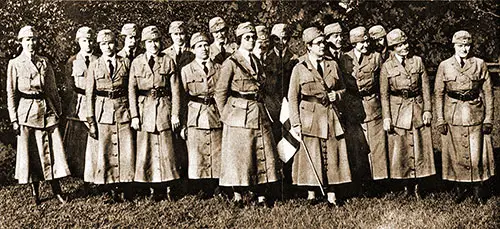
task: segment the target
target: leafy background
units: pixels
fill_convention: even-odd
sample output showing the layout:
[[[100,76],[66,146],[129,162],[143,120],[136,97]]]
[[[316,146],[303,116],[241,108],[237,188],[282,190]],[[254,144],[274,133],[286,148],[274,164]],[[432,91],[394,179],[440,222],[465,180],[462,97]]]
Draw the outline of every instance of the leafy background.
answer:
[[[33,25],[38,29],[40,36],[39,44],[40,54],[48,57],[53,64],[58,82],[62,82],[64,65],[69,57],[78,51],[74,36],[80,26],[91,26],[95,31],[108,28],[118,33],[123,24],[131,22],[136,23],[141,28],[150,25],[157,25],[162,33],[166,35],[171,21],[184,20],[188,25],[188,34],[200,31],[208,31],[208,20],[215,16],[222,16],[230,28],[230,36],[239,23],[247,21],[272,27],[275,23],[283,22],[291,24],[293,29],[292,48],[298,54],[304,54],[304,48],[300,41],[301,31],[310,26],[322,27],[330,23],[340,21],[345,29],[346,39],[349,30],[359,25],[370,27],[377,24],[383,25],[388,31],[395,28],[401,28],[407,34],[416,54],[422,56],[430,71],[435,70],[439,62],[452,55],[451,35],[458,30],[465,29],[473,34],[474,54],[490,62],[498,62],[499,55],[498,14],[498,1],[397,1],[387,0],[375,1],[351,0],[354,9],[348,12],[339,6],[337,1],[273,1],[269,0],[255,1],[83,1],[5,0],[0,3],[0,24],[3,28],[0,32],[0,86],[2,93],[0,93],[0,141],[11,145],[15,142],[9,122],[6,106],[5,79],[8,60],[17,56],[20,50],[16,40],[17,30],[26,25]],[[163,36],[162,41],[165,47],[170,44],[169,36]],[[64,98],[64,90],[60,86],[60,94]]]

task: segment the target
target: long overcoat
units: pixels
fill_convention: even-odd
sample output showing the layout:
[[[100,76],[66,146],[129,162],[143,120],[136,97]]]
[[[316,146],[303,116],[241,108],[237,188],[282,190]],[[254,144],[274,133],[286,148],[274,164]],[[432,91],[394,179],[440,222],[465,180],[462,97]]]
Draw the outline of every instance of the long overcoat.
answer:
[[[259,97],[266,96],[264,90],[265,75],[262,67],[258,61],[255,61],[257,68],[255,72],[251,67],[250,63],[243,57],[240,51],[236,51],[233,55],[226,60],[222,66],[220,76],[216,86],[216,92],[215,97],[218,108],[221,113],[221,120],[223,124],[220,182],[220,186],[248,186],[278,181],[280,178],[280,169],[281,165],[277,154],[276,147],[272,132],[269,114],[261,99],[248,99],[236,97],[232,95],[233,93],[244,94],[257,94]],[[254,55],[252,59],[257,60]]]
[[[108,63],[102,55],[95,61],[91,63],[88,70],[86,90],[88,109],[87,117],[94,117],[97,123],[98,133],[98,142],[97,151],[94,155],[95,157],[91,161],[96,164],[92,166],[94,169],[92,182],[98,184],[130,182],[134,181],[135,169],[135,145],[132,131],[130,127],[130,122],[129,103],[127,94],[129,75],[130,61],[126,58],[115,56],[116,60],[116,64],[113,75],[110,74]],[[104,92],[119,91],[125,95],[115,98],[96,95],[98,91]]]
[[[292,172],[292,176],[293,184],[301,186],[317,186],[317,183],[314,171],[315,169],[324,185],[325,184],[337,184],[346,183],[351,181],[351,173],[344,131],[340,122],[339,114],[335,103],[321,103],[304,99],[305,96],[315,98],[319,101],[323,101],[328,100],[327,92],[334,91],[338,94],[337,98],[342,98],[345,92],[345,87],[340,74],[340,70],[336,62],[330,59],[324,59],[324,74],[323,78],[311,63],[307,55],[301,58],[302,61],[297,64],[292,71],[290,87],[288,95],[290,102],[290,122],[293,127],[299,126],[301,129],[303,140],[314,165],[314,169],[310,165],[306,151],[302,145],[294,157]]]
[[[359,180],[365,180],[370,178],[370,174],[375,180],[388,178],[387,153],[386,136],[383,129],[382,114],[379,91],[379,76],[381,64],[381,58],[379,53],[375,52],[364,54],[361,63],[359,63],[353,49],[348,52],[341,55],[340,62],[342,73],[346,86],[346,94],[340,104],[340,109],[342,113],[342,121],[345,127],[346,133],[346,139],[350,158],[351,168],[354,179]]]
[[[383,115],[384,119],[390,119],[394,127],[394,132],[388,134],[389,152],[390,177],[396,179],[419,178],[436,174],[431,134],[431,128],[423,124],[423,112],[431,112],[431,100],[429,80],[422,59],[418,56],[411,56],[406,58],[404,67],[393,54],[389,59],[383,64],[380,78]],[[414,96],[406,96],[410,94],[414,94]]]
[[[7,74],[7,102],[9,115],[11,122],[17,122],[20,126],[20,134],[17,138],[17,147],[15,177],[21,184],[45,180],[50,180],[64,177],[70,175],[70,173],[67,163],[61,135],[58,128],[59,118],[62,112],[60,100],[52,67],[47,58],[34,54],[33,59],[23,53],[10,61],[9,60]],[[39,98],[27,98],[21,94],[34,94],[43,95]]]
[[[436,112],[438,120],[438,124],[447,124],[449,131],[446,135],[441,135],[442,149],[442,173],[443,179],[447,180],[463,182],[474,182],[485,181],[495,174],[495,165],[491,134],[482,134],[482,125],[486,123],[492,124],[494,116],[493,94],[492,83],[485,62],[481,59],[474,57],[468,58],[464,60],[464,66],[461,67],[454,55],[439,64],[435,82]],[[451,92],[462,92],[467,91],[480,94],[473,100],[465,101],[447,96]]]
[[[187,105],[188,107],[188,116],[186,125],[188,129],[187,135],[188,157],[188,178],[192,179],[219,178],[220,172],[220,165],[222,137],[222,124],[220,120],[220,114],[216,104],[212,102],[204,103],[197,101],[190,100]],[[192,62],[184,67],[181,72],[181,78],[184,89],[189,97],[195,97],[214,101],[215,87],[219,77],[221,65],[208,61],[206,64],[209,69],[208,74],[205,73],[202,66],[194,59]]]

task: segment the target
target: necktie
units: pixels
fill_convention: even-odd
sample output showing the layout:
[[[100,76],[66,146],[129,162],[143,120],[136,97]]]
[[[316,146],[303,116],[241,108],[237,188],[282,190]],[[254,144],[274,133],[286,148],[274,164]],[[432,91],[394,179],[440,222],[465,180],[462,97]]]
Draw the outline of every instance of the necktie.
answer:
[[[361,64],[363,60],[363,55],[361,54],[358,60],[358,64]]]
[[[128,57],[129,60],[132,61],[134,57],[133,52],[133,51],[134,50],[130,49]]]
[[[465,64],[464,60],[461,58],[460,59],[460,64],[461,68],[463,68]]]
[[[148,66],[149,65],[152,70],[153,68],[155,63],[154,58],[155,57],[151,56],[148,62]]]
[[[405,66],[405,59],[406,58],[402,57],[401,64],[404,68]]]
[[[224,42],[221,42],[220,44],[220,48],[222,56],[226,57],[225,56],[226,51],[224,46]]]
[[[111,78],[114,74],[114,67],[111,60],[108,60],[108,65]]]
[[[85,56],[85,63],[87,67],[89,66],[90,62],[89,56]]]
[[[318,59],[317,62],[317,67],[316,67],[318,72],[322,78],[323,76],[323,70],[321,66],[321,60]]]
[[[208,69],[207,64],[206,66],[207,62],[203,61],[202,63],[203,67],[203,71],[204,71],[207,76],[209,71]]]
[[[250,52],[249,56],[250,64],[253,71],[256,72],[256,67],[252,57],[252,55]]]
[[[334,51],[334,55],[333,53],[334,59],[338,60],[339,58],[339,54],[338,56],[339,52],[338,51]]]
[[[179,48],[179,49],[176,56],[176,64],[178,64],[180,60],[180,58],[182,54],[182,48]]]

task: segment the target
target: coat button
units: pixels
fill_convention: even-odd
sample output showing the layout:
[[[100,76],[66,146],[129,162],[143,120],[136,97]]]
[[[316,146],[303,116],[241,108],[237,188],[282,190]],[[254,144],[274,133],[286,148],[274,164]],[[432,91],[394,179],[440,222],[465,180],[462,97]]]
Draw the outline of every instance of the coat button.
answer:
[[[470,167],[468,166],[464,167],[468,170],[470,170]]]

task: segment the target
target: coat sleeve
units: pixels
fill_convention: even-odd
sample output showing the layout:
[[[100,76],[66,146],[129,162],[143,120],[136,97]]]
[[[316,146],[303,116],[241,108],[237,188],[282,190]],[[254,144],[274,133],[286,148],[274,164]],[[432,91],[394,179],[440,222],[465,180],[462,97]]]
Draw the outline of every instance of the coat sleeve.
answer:
[[[301,126],[299,109],[300,97],[301,93],[300,82],[300,69],[299,65],[297,65],[293,68],[291,76],[288,94],[289,102],[289,108],[290,122],[292,127],[294,127]]]
[[[61,102],[57,88],[55,76],[53,69],[51,65],[48,60],[44,59],[46,66],[45,86],[47,91],[45,93],[49,94],[49,102],[52,103],[53,108],[54,108],[57,115],[59,117],[62,113],[62,109]]]
[[[222,65],[220,72],[219,79],[216,84],[215,94],[215,98],[217,106],[220,112],[222,112],[225,105],[226,105],[228,97],[228,92],[230,89],[231,82],[234,74],[234,69],[232,64],[230,60],[226,60]]]
[[[17,69],[15,68],[12,60],[10,60],[8,64],[6,88],[7,94],[7,100],[8,110],[11,122],[16,122],[18,121],[17,116],[17,110],[19,99],[18,101],[17,88]]]
[[[444,109],[443,111],[444,103],[444,99],[445,85],[443,80],[444,76],[444,68],[445,68],[443,63],[441,63],[438,68],[436,75],[434,90],[435,101],[437,120],[437,125],[445,124],[446,122],[444,119]]]
[[[136,68],[137,63],[137,59],[132,62],[129,75],[128,90],[129,102],[130,112],[131,118],[135,118],[139,117],[138,111],[137,96],[137,82],[136,75],[137,66]],[[140,74],[142,73],[137,73]]]
[[[483,62],[481,65],[481,74],[484,74],[481,78],[485,79],[482,86],[482,90],[483,96],[485,103],[485,118],[483,122],[486,123],[493,123],[494,111],[494,100],[492,84],[491,80],[486,64]]]
[[[334,64],[337,77],[338,75],[337,83],[335,87],[335,91],[339,100],[341,100],[346,92],[346,89],[342,74],[342,72],[339,66],[335,61]]]
[[[95,74],[98,62],[97,60],[92,62],[91,63],[88,70],[88,74],[86,80],[86,90],[87,110],[87,117],[94,117],[95,115],[95,95],[94,93],[96,89],[95,86]]]
[[[422,60],[420,58],[420,64],[422,72],[421,77],[422,78],[421,83],[422,83],[421,88],[423,96],[424,113],[425,111],[432,112],[432,101],[430,89],[430,84],[429,77],[426,71],[426,69],[424,65]]]
[[[175,70],[175,65],[173,59],[167,57],[168,61],[168,65],[170,69],[170,80],[172,99],[172,111],[171,115],[172,117],[176,116],[176,117],[180,118],[181,95],[181,86],[179,80],[180,76],[178,74]]]
[[[74,93],[73,86],[75,83],[74,79],[72,75],[73,61],[76,59],[72,57],[66,62],[64,70],[63,95],[63,103],[65,104],[63,113],[64,112],[66,116],[72,115],[76,106],[76,99],[73,98],[76,97],[76,93]]]
[[[188,71],[189,65],[184,66],[181,70],[181,78],[182,88],[183,86],[185,93],[186,91],[186,95],[190,93],[189,92],[187,85],[187,75],[189,74]]]
[[[388,75],[387,66],[386,64],[383,64],[380,73],[380,93],[381,99],[382,111],[383,119],[387,119],[387,118],[391,119],[390,105],[389,96],[389,89],[390,91]]]

